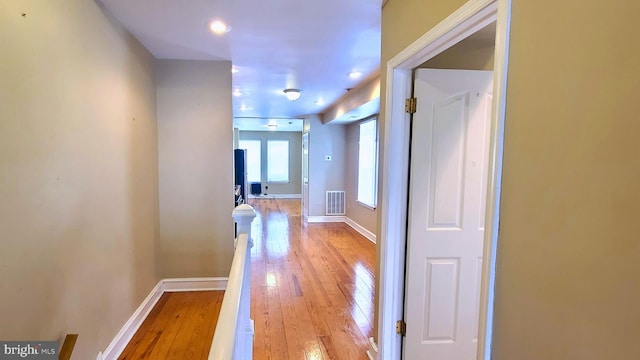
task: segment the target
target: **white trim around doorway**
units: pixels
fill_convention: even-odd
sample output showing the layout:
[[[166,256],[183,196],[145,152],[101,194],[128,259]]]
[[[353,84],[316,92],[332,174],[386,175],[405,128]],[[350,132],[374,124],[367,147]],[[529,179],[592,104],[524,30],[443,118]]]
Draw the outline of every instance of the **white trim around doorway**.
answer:
[[[495,274],[495,256],[498,233],[498,216],[502,167],[503,144],[511,5],[511,0],[471,0],[387,62],[386,101],[384,131],[384,152],[382,174],[382,214],[380,254],[380,282],[378,318],[378,359],[397,360],[401,358],[402,340],[395,330],[396,321],[403,318],[404,294],[404,270],[406,237],[410,122],[404,110],[404,99],[411,96],[412,70],[492,22],[497,24],[494,71],[494,97],[491,130],[487,206],[485,223],[483,264],[477,360],[490,360],[493,311],[493,294]]]

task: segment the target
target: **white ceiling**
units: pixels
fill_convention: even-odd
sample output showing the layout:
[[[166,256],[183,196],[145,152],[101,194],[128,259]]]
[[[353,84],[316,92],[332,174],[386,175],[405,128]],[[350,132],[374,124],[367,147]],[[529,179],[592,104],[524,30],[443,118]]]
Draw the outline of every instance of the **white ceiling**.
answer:
[[[237,72],[233,74],[233,89],[241,91],[242,95],[233,97],[233,118],[243,118],[242,123],[247,123],[252,119],[263,124],[266,119],[278,118],[282,120],[318,113],[379,68],[380,54],[381,0],[335,0],[313,1],[289,0],[101,0],[106,8],[158,59],[230,60]],[[208,23],[215,19],[223,20],[233,28],[224,35],[215,35],[208,30]],[[281,91],[287,88],[298,88],[303,91],[300,99],[292,102],[286,99]],[[355,81],[346,75],[355,69],[364,75]]]

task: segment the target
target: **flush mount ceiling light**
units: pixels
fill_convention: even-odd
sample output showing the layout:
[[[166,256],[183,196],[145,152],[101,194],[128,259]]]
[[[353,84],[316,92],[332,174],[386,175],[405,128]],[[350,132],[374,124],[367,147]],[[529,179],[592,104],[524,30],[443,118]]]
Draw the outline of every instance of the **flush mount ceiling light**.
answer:
[[[301,90],[297,89],[285,89],[283,91],[285,95],[290,101],[294,101],[300,98],[301,94]]]
[[[217,20],[216,20],[209,23],[209,29],[215,34],[216,34],[220,35],[230,31],[231,27],[227,26],[224,22]]]
[[[360,78],[363,74],[362,72],[358,71],[353,71],[348,74],[348,76],[352,79],[356,79]]]

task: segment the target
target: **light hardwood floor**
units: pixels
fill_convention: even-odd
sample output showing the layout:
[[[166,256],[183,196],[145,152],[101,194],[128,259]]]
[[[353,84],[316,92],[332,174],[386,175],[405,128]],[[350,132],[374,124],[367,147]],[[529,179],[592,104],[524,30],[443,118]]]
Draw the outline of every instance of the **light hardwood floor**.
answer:
[[[375,252],[375,245],[343,223],[308,224],[302,223],[299,200],[250,199],[249,203],[259,213],[252,227],[255,244],[252,250],[252,317],[255,322],[254,359],[295,360],[303,359],[310,360],[328,359],[351,360],[366,359],[367,340],[372,334]]]
[[[174,292],[164,293],[118,359],[123,360],[150,359],[207,359],[210,347],[222,302],[224,291],[194,291],[190,292]]]
[[[249,204],[256,208],[257,216],[252,226],[254,245],[252,249],[252,284],[251,317],[255,320],[254,359],[293,360],[366,360],[367,340],[372,334],[375,252],[375,245],[343,223],[303,224],[300,213],[300,200],[280,199],[250,199]],[[127,347],[119,359],[206,359],[211,342],[222,298],[222,292],[202,292],[166,293],[160,300]]]

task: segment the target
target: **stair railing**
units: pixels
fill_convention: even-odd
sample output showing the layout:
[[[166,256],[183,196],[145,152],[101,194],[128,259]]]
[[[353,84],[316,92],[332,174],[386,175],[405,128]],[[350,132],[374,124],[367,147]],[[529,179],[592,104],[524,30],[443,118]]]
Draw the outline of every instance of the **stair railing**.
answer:
[[[250,306],[251,250],[253,243],[251,236],[251,224],[256,215],[252,207],[246,204],[241,204],[233,210],[233,217],[237,225],[238,236],[235,240],[235,251],[232,263],[228,282],[209,354],[208,360],[248,360],[252,359],[254,324],[250,316]]]
[[[71,355],[77,341],[78,335],[79,334],[67,334],[60,350],[58,359],[61,360],[69,360],[71,357]]]

